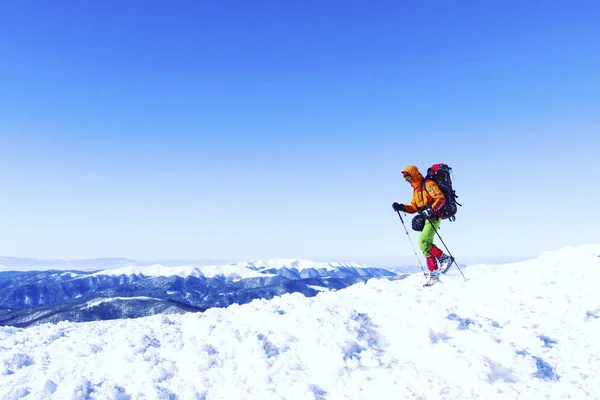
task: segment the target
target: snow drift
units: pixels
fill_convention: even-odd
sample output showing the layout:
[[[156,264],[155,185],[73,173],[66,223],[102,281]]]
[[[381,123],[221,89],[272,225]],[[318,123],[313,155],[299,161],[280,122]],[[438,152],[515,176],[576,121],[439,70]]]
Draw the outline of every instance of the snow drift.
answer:
[[[423,274],[415,274],[404,280],[375,279],[335,292],[324,292],[308,299],[300,294],[288,294],[269,300],[255,300],[248,304],[181,315],[159,315],[132,320],[47,324],[24,329],[0,327],[0,399],[30,398],[151,399],[384,399],[600,398],[600,289],[600,245],[589,245],[542,254],[538,259],[505,265],[474,265],[466,268],[467,282],[452,268],[441,284],[422,289]]]

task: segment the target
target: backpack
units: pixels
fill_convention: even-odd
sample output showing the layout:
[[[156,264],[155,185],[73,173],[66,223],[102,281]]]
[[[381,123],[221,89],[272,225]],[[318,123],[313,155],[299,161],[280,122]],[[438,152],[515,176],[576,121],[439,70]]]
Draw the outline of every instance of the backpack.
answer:
[[[452,168],[445,164],[442,163],[436,164],[427,169],[427,173],[426,180],[432,180],[437,183],[445,198],[445,205],[438,211],[437,215],[443,219],[449,219],[450,221],[454,221],[457,210],[457,206],[463,206],[455,200],[458,197],[453,189],[450,176]]]

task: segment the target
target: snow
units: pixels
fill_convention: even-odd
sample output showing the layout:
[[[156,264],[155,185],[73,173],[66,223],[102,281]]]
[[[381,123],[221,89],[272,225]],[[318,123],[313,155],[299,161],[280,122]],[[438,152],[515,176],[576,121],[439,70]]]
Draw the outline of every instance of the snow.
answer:
[[[229,264],[236,266],[261,270],[264,269],[277,269],[286,268],[301,271],[307,269],[311,269],[332,271],[338,268],[365,268],[365,266],[354,262],[319,262],[301,259],[269,259],[265,260],[260,260],[249,262],[242,262]]]
[[[321,292],[330,291],[330,289],[325,287],[313,285],[307,285],[308,287],[313,289],[314,290]]]
[[[82,306],[85,308],[91,308],[99,305],[105,303],[115,301],[121,301],[144,300],[161,300],[146,296],[134,296],[132,297],[126,297],[98,298],[94,299],[87,302]]]
[[[157,264],[146,266],[130,266],[119,268],[103,270],[91,275],[107,275],[111,276],[128,275],[161,276],[178,276],[182,277],[191,276],[211,278],[222,276],[231,278],[237,280],[248,278],[263,277],[273,276],[273,274],[265,273],[265,270],[286,268],[301,271],[305,269],[311,269],[332,271],[338,268],[363,268],[367,267],[360,264],[349,262],[344,263],[336,262],[319,262],[297,259],[270,259],[247,262],[240,262],[223,265],[205,266],[184,266],[174,267]]]
[[[79,323],[46,324],[25,329],[0,327],[0,399],[34,398],[147,399],[454,399],[600,399],[600,289],[600,245],[588,245],[545,253],[535,260],[501,265],[472,265],[462,270],[469,280],[465,282],[454,266],[435,287],[423,288],[421,272],[402,280],[373,279],[336,292],[323,292],[309,299],[297,293],[198,313],[175,315],[157,315],[138,319]]]
[[[107,275],[111,276],[128,275],[161,276],[178,276],[183,277],[190,276],[212,278],[219,276],[232,277],[236,280],[248,278],[270,276],[242,266],[232,265],[203,266],[199,267],[190,266],[170,267],[157,264],[146,266],[131,266],[120,268],[104,270],[97,272],[91,275]]]

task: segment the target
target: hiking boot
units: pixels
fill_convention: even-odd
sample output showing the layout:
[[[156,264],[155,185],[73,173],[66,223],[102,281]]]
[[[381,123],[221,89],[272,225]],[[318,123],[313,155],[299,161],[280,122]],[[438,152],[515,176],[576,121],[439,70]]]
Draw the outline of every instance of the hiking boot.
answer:
[[[436,269],[436,270],[430,272],[428,278],[428,279],[424,286],[431,286],[437,282],[439,282],[439,274],[440,276],[439,270]]]
[[[454,261],[454,258],[446,254],[443,254],[439,259],[439,269],[441,273],[445,274],[451,265]]]

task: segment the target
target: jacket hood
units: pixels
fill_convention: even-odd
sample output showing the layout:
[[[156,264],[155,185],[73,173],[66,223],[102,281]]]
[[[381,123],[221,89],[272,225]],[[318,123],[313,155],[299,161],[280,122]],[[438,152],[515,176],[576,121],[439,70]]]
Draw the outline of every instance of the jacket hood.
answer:
[[[423,175],[421,174],[416,166],[412,165],[408,165],[402,170],[403,174],[404,172],[408,173],[411,177],[412,179],[410,183],[413,188],[415,188],[419,187],[422,183],[424,179]]]

